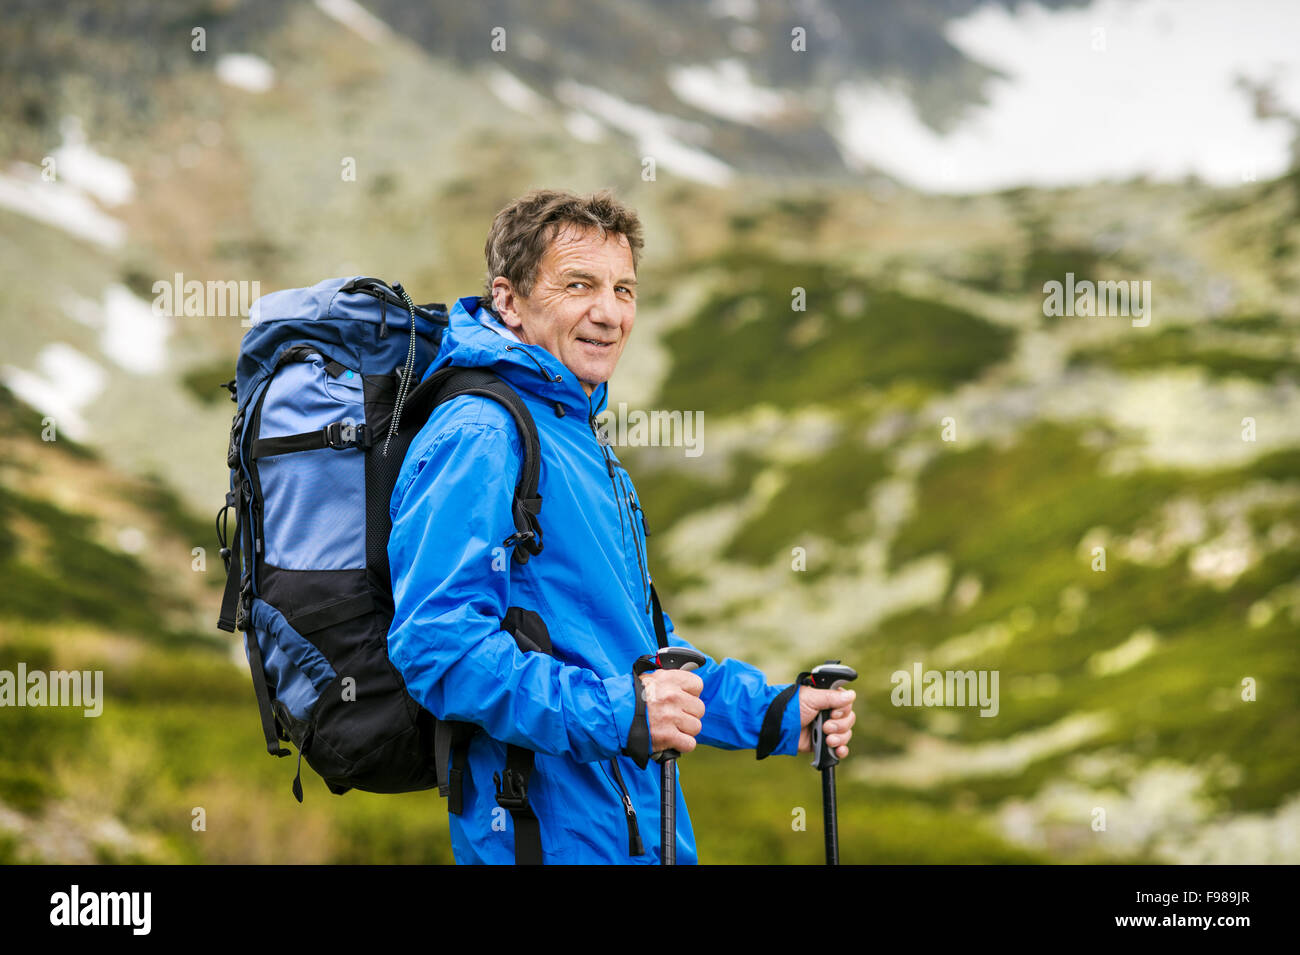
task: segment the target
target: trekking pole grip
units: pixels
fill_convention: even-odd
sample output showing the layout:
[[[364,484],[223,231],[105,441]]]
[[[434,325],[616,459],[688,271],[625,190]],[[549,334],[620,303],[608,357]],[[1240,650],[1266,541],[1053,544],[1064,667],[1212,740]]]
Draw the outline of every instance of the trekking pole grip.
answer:
[[[653,659],[653,666],[659,669],[692,671],[697,669],[707,661],[704,654],[690,647],[670,646],[659,650]],[[674,749],[665,749],[651,755],[654,760],[661,763],[667,760],[678,758],[681,754]]]
[[[834,659],[812,669],[804,684],[819,689],[837,689],[856,679],[858,675],[854,669]],[[813,754],[812,766],[820,770],[831,768],[838,764],[839,760],[827,743],[823,727],[826,720],[831,718],[832,709],[821,710],[810,727],[811,747]]]
[[[660,820],[661,824],[661,840],[660,861],[662,865],[675,865],[676,833],[676,759],[681,755],[676,749],[668,748],[651,755],[661,766]],[[690,647],[668,646],[660,649],[655,656],[641,657],[633,671],[639,673],[652,668],[685,670],[690,671],[697,669],[707,661],[705,655]]]

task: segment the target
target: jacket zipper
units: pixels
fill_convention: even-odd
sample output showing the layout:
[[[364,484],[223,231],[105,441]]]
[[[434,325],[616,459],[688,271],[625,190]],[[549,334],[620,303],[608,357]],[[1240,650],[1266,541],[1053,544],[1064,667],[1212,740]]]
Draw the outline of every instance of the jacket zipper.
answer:
[[[623,501],[618,484],[616,480],[614,466],[607,448],[600,438],[596,423],[590,407],[590,396],[588,396],[589,404],[589,426],[600,448],[609,478],[611,482],[611,487],[618,511],[620,520],[621,547],[626,548],[626,538],[627,530],[624,522]]]
[[[621,798],[626,816],[629,838],[629,856],[635,856],[644,855],[644,847],[639,832],[639,827],[636,814],[617,762],[617,757],[612,757],[610,763],[616,783],[621,793]]]
[[[636,535],[633,526],[633,538],[637,553],[639,574],[643,596],[643,613],[649,613],[650,609],[649,595],[646,586],[647,569],[641,546],[641,541]],[[632,491],[628,489],[627,494],[630,515],[634,510],[640,512],[642,525],[648,537],[648,531],[645,523],[644,512],[635,501]]]
[[[629,856],[644,856],[644,847],[635,810],[618,764],[617,757],[611,757],[610,764],[623,806],[628,830],[629,846]],[[623,538],[622,547],[626,547],[626,528],[624,524],[623,503],[611,458],[608,449],[600,439],[591,405],[591,396],[588,395],[589,410],[588,419],[589,426],[601,450],[620,518],[620,531]],[[647,601],[640,543],[632,529],[637,552],[643,598]],[[631,505],[632,499],[630,490],[627,496]],[[630,507],[627,520],[631,521]]]
[[[605,445],[600,439],[594,416],[591,412],[590,401],[592,396],[588,396],[589,404],[589,426],[601,449],[619,513],[621,534],[623,538],[622,545],[626,549],[627,529],[624,524],[622,488],[615,475],[615,466]],[[648,573],[646,557],[643,553],[640,540],[635,533],[633,525],[632,534],[637,560],[639,581],[642,592],[642,603],[643,613],[650,613],[650,600],[646,582]],[[648,537],[648,530],[645,523],[644,512],[636,502],[630,488],[625,491],[628,507],[628,523],[632,523],[633,511],[640,511],[643,529]]]

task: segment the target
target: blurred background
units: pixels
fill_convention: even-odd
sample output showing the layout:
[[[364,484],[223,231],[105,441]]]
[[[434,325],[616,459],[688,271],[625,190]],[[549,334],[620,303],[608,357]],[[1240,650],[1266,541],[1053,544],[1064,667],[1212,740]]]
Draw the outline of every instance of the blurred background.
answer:
[[[156,314],[154,283],[256,282],[262,293],[357,273],[402,281],[418,301],[448,301],[481,288],[484,238],[495,211],[529,188],[614,189],[647,226],[636,333],[610,386],[610,405],[703,413],[698,456],[674,446],[617,448],[646,503],[652,572],[679,630],[705,651],[755,662],[777,684],[832,656],[860,670],[853,754],[840,771],[841,857],[847,862],[1300,862],[1300,263],[1300,8],[1283,0],[1047,0],[1020,4],[974,0],[632,0],[536,2],[7,0],[0,24],[0,582],[0,669],[103,669],[103,715],[50,707],[0,709],[0,862],[450,862],[445,805],[435,794],[334,796],[309,772],[303,806],[289,793],[294,762],[266,756],[242,647],[215,626],[224,574],[211,521],[222,497],[240,314]],[[680,765],[704,862],[820,862],[820,781],[806,760],[700,749]],[[918,666],[999,673],[999,708],[894,706],[892,674]],[[1148,289],[1146,316],[1048,314],[1046,282],[1129,281]]]

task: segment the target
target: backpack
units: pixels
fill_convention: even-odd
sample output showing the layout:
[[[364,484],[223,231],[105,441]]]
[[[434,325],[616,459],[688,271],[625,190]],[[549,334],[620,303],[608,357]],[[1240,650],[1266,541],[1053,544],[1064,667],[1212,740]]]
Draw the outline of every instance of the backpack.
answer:
[[[514,390],[489,370],[448,367],[421,381],[439,348],[449,318],[443,304],[416,306],[401,285],[361,275],[265,295],[253,304],[233,380],[224,384],[236,405],[227,452],[231,488],[217,517],[217,536],[228,573],[218,628],[242,631],[268,753],[280,757],[291,755],[279,742],[292,742],[299,752],[292,792],[302,803],[301,766],[304,758],[335,795],[354,789],[382,794],[438,789],[454,812],[460,812],[460,783],[474,726],[438,721],[411,697],[386,648],[394,605],[387,554],[392,492],[407,449],[436,406],[459,395],[478,394],[499,401],[518,424],[525,457],[512,503],[517,532],[504,542],[520,565],[541,551],[538,433],[530,413]],[[506,769],[507,803],[514,794],[517,851],[532,838],[529,860],[541,862],[540,839],[525,797],[533,752],[511,745]],[[525,651],[552,652],[541,617],[512,607],[502,625]],[[237,513],[233,537],[228,534],[228,511]],[[447,780],[438,776],[451,759]]]

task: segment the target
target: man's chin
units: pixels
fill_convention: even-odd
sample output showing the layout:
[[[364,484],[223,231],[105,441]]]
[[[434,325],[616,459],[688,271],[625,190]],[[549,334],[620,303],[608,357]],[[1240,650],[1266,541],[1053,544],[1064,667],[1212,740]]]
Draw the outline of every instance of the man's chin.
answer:
[[[603,373],[598,373],[596,377],[585,377],[582,375],[577,375],[579,381],[589,397],[603,384],[607,381],[609,376]]]

